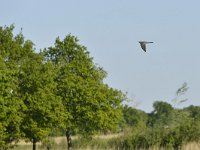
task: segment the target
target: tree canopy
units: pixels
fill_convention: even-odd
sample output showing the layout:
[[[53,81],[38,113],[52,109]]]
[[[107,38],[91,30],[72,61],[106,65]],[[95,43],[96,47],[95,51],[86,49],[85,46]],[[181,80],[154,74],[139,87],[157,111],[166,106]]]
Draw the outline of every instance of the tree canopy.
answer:
[[[86,48],[86,47],[79,44],[79,40],[75,37],[71,35],[67,35],[62,42],[59,38],[56,38],[55,45],[54,47],[50,47],[44,50],[45,55],[47,60],[52,61],[57,69],[56,83],[57,81],[57,90],[56,95],[61,96],[63,104],[67,112],[70,116],[66,124],[66,128],[71,128],[80,132],[87,133],[92,132],[96,130],[104,130],[113,129],[118,126],[119,121],[122,117],[121,108],[121,104],[124,99],[125,95],[121,91],[111,88],[103,82],[106,76],[106,72],[100,67],[94,64],[93,60]]]
[[[122,118],[122,102],[125,98],[125,94],[118,90],[108,86],[103,80],[106,78],[106,73],[102,68],[95,64],[86,47],[81,45],[77,37],[69,34],[62,40],[56,37],[55,45],[40,51],[39,53],[35,51],[34,45],[32,41],[26,40],[21,32],[16,35],[13,34],[14,26],[10,26],[0,27],[0,89],[0,106],[1,110],[0,115],[0,147],[5,149],[10,146],[12,141],[16,142],[20,139],[26,139],[33,142],[33,149],[36,149],[35,143],[40,141],[45,137],[47,137],[54,128],[62,128],[86,134],[90,134],[100,130],[116,130]]]

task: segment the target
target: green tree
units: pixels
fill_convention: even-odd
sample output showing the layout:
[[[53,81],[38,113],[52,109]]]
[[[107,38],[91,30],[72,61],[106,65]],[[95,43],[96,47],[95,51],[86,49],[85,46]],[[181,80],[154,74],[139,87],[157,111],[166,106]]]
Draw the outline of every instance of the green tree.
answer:
[[[23,114],[21,111],[24,107],[22,99],[19,98],[18,93],[18,77],[19,73],[18,66],[16,61],[14,61],[16,57],[16,53],[19,48],[21,48],[20,42],[19,40],[22,34],[17,34],[19,35],[15,36],[12,34],[14,27],[12,24],[10,27],[0,27],[0,111],[0,149],[6,149],[10,147],[11,145],[12,147],[11,142],[17,142],[21,136],[20,126],[23,119]]]
[[[40,141],[47,136],[52,128],[62,126],[64,119],[67,119],[67,115],[64,111],[64,108],[60,97],[54,94],[55,89],[56,91],[57,85],[54,80],[56,74],[54,66],[51,61],[46,61],[43,55],[34,51],[33,43],[29,40],[25,40],[21,32],[15,36],[12,34],[14,27],[12,24],[10,27],[0,27],[0,86],[1,90],[0,95],[0,106],[1,110],[0,115],[0,147],[5,149],[9,146],[11,142],[16,141],[21,138],[25,138],[33,142],[33,149],[37,148],[36,147],[36,142]]]
[[[189,111],[190,115],[190,117],[196,120],[200,120],[200,106],[195,106],[191,105],[191,106],[185,108],[184,110]]]
[[[126,125],[133,127],[145,127],[147,122],[148,116],[144,111],[140,110],[130,107],[127,105],[126,104],[123,108],[123,115]]]
[[[75,37],[71,35],[67,35],[62,42],[58,37],[55,42],[55,46],[44,50],[44,53],[47,59],[52,61],[55,65],[57,69],[57,75],[56,79],[57,85],[57,89],[56,94],[62,97],[62,101],[65,106],[66,114],[67,112],[70,116],[66,122],[67,136],[69,139],[69,133],[72,129],[85,134],[90,134],[97,130],[109,130],[116,129],[122,117],[121,107],[121,103],[125,97],[125,96],[122,92],[112,88],[102,82],[106,76],[106,72],[100,67],[94,64],[92,57],[89,56],[89,53],[86,48],[78,43],[79,40]]]
[[[191,128],[190,132],[191,130],[190,139],[192,141],[199,141],[200,139],[200,106],[195,106],[191,105],[191,106],[184,108],[184,112],[185,111],[189,112],[189,117],[190,117],[192,121],[191,122],[191,126],[190,130]]]
[[[171,122],[173,114],[173,107],[169,104],[167,102],[159,101],[155,101],[153,105],[154,109],[149,115],[149,123],[147,123],[151,126],[158,126],[162,128],[165,127],[169,127],[167,126],[171,125]]]
[[[60,97],[54,94],[54,90],[56,90],[56,82],[54,81],[55,75],[54,67],[51,62],[45,62],[42,55],[33,53],[29,56],[23,60],[24,62],[20,67],[20,72],[19,81],[20,79],[19,88],[20,86],[19,92],[22,99],[26,107],[23,113],[26,115],[24,116],[21,128],[24,134],[25,138],[29,139],[33,144],[33,150],[37,149],[36,148],[36,143],[40,141],[44,138],[48,136],[49,132],[54,128],[59,128],[67,117],[66,113],[64,113],[64,108]]]

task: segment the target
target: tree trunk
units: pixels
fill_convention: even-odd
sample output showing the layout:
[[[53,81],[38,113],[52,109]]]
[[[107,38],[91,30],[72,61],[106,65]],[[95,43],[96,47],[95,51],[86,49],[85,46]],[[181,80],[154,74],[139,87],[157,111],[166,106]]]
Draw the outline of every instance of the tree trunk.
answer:
[[[72,141],[69,130],[68,128],[66,131],[66,136],[67,140],[68,150],[71,150],[72,145]]]
[[[33,150],[36,150],[36,141],[37,140],[33,139]]]

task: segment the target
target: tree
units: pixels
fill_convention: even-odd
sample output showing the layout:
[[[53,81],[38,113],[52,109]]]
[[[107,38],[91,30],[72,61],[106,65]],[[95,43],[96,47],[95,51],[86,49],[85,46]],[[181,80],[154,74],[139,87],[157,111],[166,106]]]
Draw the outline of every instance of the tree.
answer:
[[[1,87],[0,96],[0,106],[1,110],[0,115],[0,148],[5,149],[9,147],[13,141],[17,142],[20,138],[25,138],[33,142],[33,149],[35,150],[36,146],[36,142],[41,141],[44,137],[48,136],[50,130],[55,127],[62,126],[63,120],[68,118],[64,112],[64,108],[60,97],[54,94],[57,86],[55,80],[55,70],[54,65],[50,62],[45,60],[43,55],[40,53],[35,53],[34,50],[33,43],[29,40],[25,40],[21,32],[14,37],[13,32],[14,26],[12,25],[9,27],[0,28],[0,89]]]
[[[23,35],[21,32],[15,36],[12,34],[14,27],[13,25],[9,27],[0,28],[0,89],[0,107],[2,111],[0,113],[0,147],[5,149],[9,146],[11,142],[16,141],[22,138],[33,142],[33,150],[36,150],[36,143],[46,137],[52,129],[65,126],[68,139],[71,131],[75,131],[86,134],[90,134],[98,130],[116,130],[122,117],[121,107],[121,102],[125,99],[125,95],[120,91],[112,88],[102,82],[106,76],[106,72],[100,67],[94,64],[93,61],[85,47],[79,44],[76,37],[69,35],[62,41],[58,38],[56,40],[55,47],[50,47],[39,53],[35,53],[34,44],[29,40],[25,40]]]
[[[20,79],[19,88],[20,86],[19,92],[22,99],[26,107],[23,112],[25,115],[22,123],[21,130],[23,131],[25,138],[29,139],[29,141],[33,142],[33,150],[37,149],[36,148],[36,143],[40,141],[44,138],[47,137],[52,128],[62,126],[63,121],[68,117],[64,112],[64,108],[60,97],[54,94],[54,90],[56,90],[56,82],[54,81],[55,73],[54,68],[51,62],[45,62],[42,55],[33,53],[29,56],[23,60],[24,62],[20,67],[20,72],[19,81]]]
[[[18,35],[14,37],[12,33],[14,26],[12,25],[9,27],[0,27],[0,111],[0,149],[6,149],[12,146],[14,146],[10,143],[16,141],[16,142],[20,139],[21,135],[20,126],[23,119],[23,114],[21,111],[24,107],[23,101],[18,96],[18,77],[19,73],[18,66],[16,61],[14,61],[14,56],[16,59],[16,52],[20,47],[21,49],[20,41],[19,41],[21,34],[18,34]]]
[[[10,143],[16,140],[20,137],[19,123],[20,124],[22,120],[22,115],[19,111],[21,108],[22,102],[13,91],[18,87],[15,86],[16,80],[17,79],[13,77],[16,75],[16,71],[14,69],[13,71],[6,68],[5,64],[2,64],[2,59],[1,57],[0,72],[0,111],[1,109],[0,116],[0,147],[4,147],[5,148],[11,146]]]
[[[57,69],[57,75],[56,79],[57,85],[57,95],[62,97],[62,101],[66,111],[70,116],[66,122],[67,136],[72,129],[85,134],[90,134],[97,130],[109,130],[116,129],[122,117],[121,108],[121,103],[125,97],[125,96],[121,91],[111,88],[107,85],[103,83],[103,80],[106,76],[106,72],[100,67],[94,64],[92,57],[89,56],[89,53],[86,48],[78,43],[79,40],[75,37],[71,35],[67,35],[62,42],[58,37],[55,42],[55,46],[44,50],[44,54],[46,57],[46,59],[52,61]]]
[[[195,120],[199,120],[200,122],[200,106],[195,106],[191,105],[191,106],[185,108],[184,110],[189,111],[190,115],[190,117],[194,119]]]
[[[143,111],[130,107],[126,105],[123,108],[123,114],[125,122],[128,126],[137,127],[145,127],[147,122],[148,117],[146,113]]]
[[[155,101],[153,105],[154,109],[149,115],[149,125],[152,126],[156,126],[161,127],[161,128],[170,126],[171,124],[172,119],[173,115],[173,107],[169,104],[167,102],[159,101]]]

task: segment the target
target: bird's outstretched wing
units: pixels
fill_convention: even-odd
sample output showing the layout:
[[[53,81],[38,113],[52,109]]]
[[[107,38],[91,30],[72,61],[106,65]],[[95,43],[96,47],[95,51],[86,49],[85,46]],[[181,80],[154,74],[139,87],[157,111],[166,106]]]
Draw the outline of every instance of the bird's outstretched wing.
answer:
[[[146,44],[144,43],[140,43],[142,49],[146,52]]]

